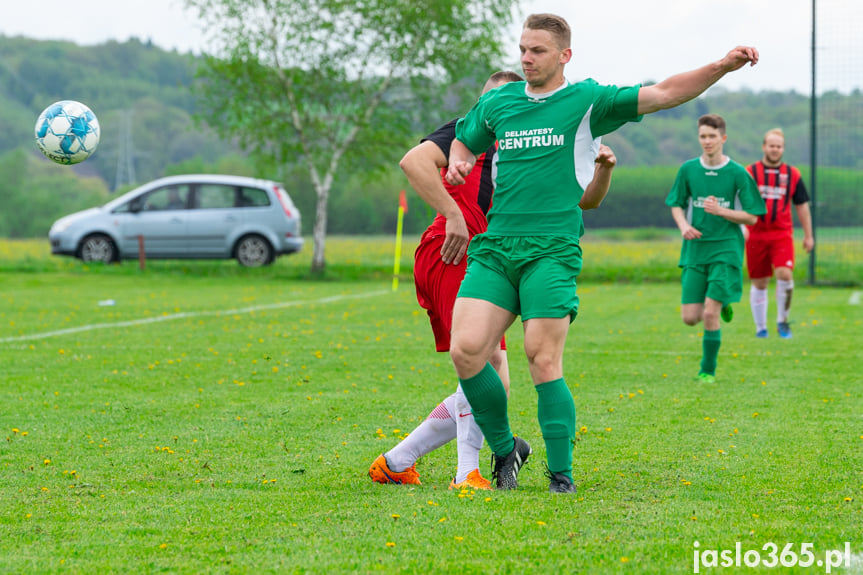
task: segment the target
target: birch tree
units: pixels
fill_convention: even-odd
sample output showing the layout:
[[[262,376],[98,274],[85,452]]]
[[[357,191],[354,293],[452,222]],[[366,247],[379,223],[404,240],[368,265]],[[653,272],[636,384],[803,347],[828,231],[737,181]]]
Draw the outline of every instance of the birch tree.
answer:
[[[412,128],[409,119],[419,101],[440,100],[446,87],[473,75],[479,87],[499,59],[516,0],[186,0],[187,8],[197,11],[210,43],[200,71],[200,92],[206,121],[226,137],[236,138],[246,150],[279,165],[299,163],[307,172],[316,194],[316,212],[314,216],[312,274],[319,275],[325,270],[325,247],[329,193],[346,158],[354,157],[369,165],[395,161],[406,149],[392,149],[395,141],[403,142]],[[422,125],[427,131],[436,126]]]

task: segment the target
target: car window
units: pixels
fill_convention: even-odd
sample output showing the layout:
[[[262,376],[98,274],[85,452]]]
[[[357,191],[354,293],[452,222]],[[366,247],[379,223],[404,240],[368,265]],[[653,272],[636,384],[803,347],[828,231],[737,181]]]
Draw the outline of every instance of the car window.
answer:
[[[112,213],[126,213],[136,211],[142,200],[140,196],[128,201],[116,207],[112,211]]]
[[[236,190],[234,186],[229,186],[218,184],[199,184],[198,191],[197,207],[200,209],[214,209],[233,208],[235,204],[235,194]]]
[[[141,211],[150,211],[181,210],[186,208],[189,194],[189,186],[186,184],[172,185],[154,190],[147,194],[143,199],[143,203],[141,206]]]
[[[253,207],[270,206],[270,200],[266,191],[258,188],[242,188],[239,190],[238,203],[238,207]]]

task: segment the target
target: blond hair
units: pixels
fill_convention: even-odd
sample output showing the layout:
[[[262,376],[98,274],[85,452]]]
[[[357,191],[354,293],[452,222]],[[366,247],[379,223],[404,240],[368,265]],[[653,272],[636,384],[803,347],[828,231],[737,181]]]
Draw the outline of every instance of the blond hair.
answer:
[[[766,143],[767,138],[771,135],[776,135],[780,137],[785,141],[784,131],[780,128],[774,128],[767,131],[764,136],[763,143],[767,144]]]

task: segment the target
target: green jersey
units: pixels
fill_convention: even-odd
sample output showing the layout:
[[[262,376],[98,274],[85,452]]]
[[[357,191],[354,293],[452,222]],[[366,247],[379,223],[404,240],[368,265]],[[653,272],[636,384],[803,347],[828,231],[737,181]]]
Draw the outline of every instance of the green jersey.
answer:
[[[483,152],[497,140],[498,148],[493,167],[494,191],[493,203],[488,215],[488,235],[521,236],[556,235],[580,236],[583,232],[582,212],[578,205],[584,190],[593,178],[595,160],[599,147],[599,137],[615,130],[627,122],[642,119],[637,113],[639,87],[602,86],[592,79],[566,85],[555,91],[539,95],[527,93],[525,81],[507,83],[483,95],[468,114],[457,123],[456,137],[476,154]]]
[[[686,212],[687,222],[703,234],[699,239],[683,240],[679,265],[683,267],[689,265],[722,262],[742,268],[744,248],[744,240],[740,225],[731,222],[720,216],[707,213],[703,206],[707,197],[714,196],[721,207],[742,210],[753,215],[762,215],[766,213],[765,204],[753,179],[743,166],[728,158],[724,165],[709,167],[704,165],[701,157],[686,161],[680,168],[673,186],[666,199],[667,206],[683,208]]]

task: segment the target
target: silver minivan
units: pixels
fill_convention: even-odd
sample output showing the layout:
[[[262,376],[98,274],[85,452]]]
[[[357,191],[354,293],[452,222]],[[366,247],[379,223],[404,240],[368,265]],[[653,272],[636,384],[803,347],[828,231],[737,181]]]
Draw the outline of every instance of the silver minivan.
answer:
[[[88,262],[112,262],[127,258],[138,258],[141,250],[146,258],[169,259],[235,258],[242,266],[255,267],[271,264],[277,255],[299,252],[303,245],[300,229],[300,214],[282,185],[272,181],[236,176],[206,174],[170,176],[147,183],[99,207],[71,214],[56,221],[48,232],[52,254],[73,256]]]

